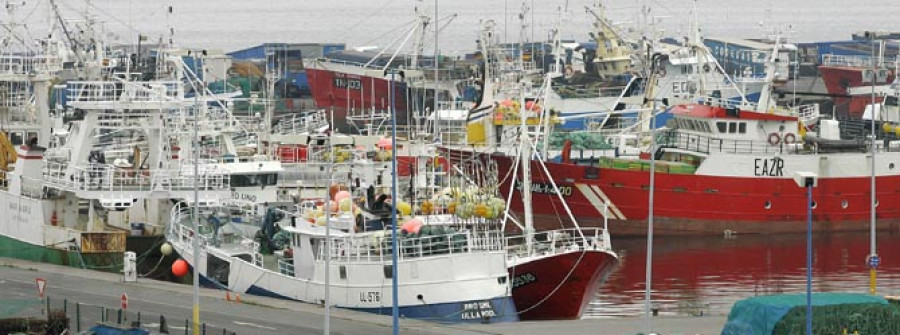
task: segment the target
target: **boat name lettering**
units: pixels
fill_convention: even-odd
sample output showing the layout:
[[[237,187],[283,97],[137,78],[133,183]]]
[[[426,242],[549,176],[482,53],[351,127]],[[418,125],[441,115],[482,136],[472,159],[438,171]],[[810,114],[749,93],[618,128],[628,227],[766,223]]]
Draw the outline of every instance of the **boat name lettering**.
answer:
[[[31,214],[30,206],[22,204],[13,203],[9,203],[9,209],[16,212],[26,214]]]
[[[360,292],[360,302],[380,302],[381,300],[380,292],[376,291],[368,291],[366,292]]]
[[[755,176],[784,176],[784,160],[778,157],[768,159],[764,158],[756,158],[754,166],[755,167],[754,172]]]
[[[518,275],[512,279],[512,283],[513,289],[533,283],[537,281],[536,276],[532,273],[527,273]]]
[[[548,194],[557,194],[554,190],[553,185],[548,183],[531,183],[531,193]],[[557,185],[559,192],[562,196],[570,196],[572,193],[572,187],[570,186]],[[520,191],[522,190],[522,184],[518,182],[516,184],[516,189]]]
[[[333,80],[333,86],[336,88],[346,89],[361,90],[362,88],[362,82],[358,79],[345,78],[335,77]]]
[[[464,303],[462,311],[460,314],[460,318],[463,320],[473,320],[491,318],[496,317],[497,315],[490,303],[491,302],[485,301],[480,302]]]
[[[252,194],[246,194],[235,191],[232,191],[232,199],[237,200],[241,200],[256,203],[257,199],[257,196]]]

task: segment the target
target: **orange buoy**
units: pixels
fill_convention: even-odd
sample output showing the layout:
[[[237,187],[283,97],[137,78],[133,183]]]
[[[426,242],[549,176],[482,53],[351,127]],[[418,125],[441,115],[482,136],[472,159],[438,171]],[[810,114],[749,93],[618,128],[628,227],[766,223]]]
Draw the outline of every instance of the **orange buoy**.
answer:
[[[180,277],[185,276],[188,272],[188,266],[187,262],[182,259],[177,259],[172,265],[172,272],[175,276]]]

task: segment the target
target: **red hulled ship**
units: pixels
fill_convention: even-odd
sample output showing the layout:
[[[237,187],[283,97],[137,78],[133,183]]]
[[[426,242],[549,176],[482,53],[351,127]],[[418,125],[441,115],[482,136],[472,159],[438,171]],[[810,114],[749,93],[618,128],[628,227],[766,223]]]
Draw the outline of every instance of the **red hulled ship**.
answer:
[[[812,205],[814,229],[820,231],[868,230],[870,218],[870,192],[871,156],[865,134],[840,134],[842,125],[833,120],[820,120],[817,133],[808,132],[795,116],[745,110],[724,106],[696,104],[672,107],[673,121],[669,122],[671,129],[656,136],[661,140],[656,151],[654,207],[655,234],[720,234],[724,232],[757,233],[805,232],[807,219],[806,190],[798,186],[794,179],[800,171],[817,176]],[[558,228],[562,203],[554,193],[560,193],[581,225],[599,225],[607,210],[611,235],[646,235],[650,171],[649,154],[640,159],[598,158],[545,163],[548,172],[558,184],[558,191],[552,188],[545,174],[533,174],[531,188],[537,230]],[[892,132],[877,141],[879,145],[876,157],[878,229],[900,227],[900,149]],[[501,155],[492,155],[501,172],[512,168],[515,158]],[[523,210],[517,205],[518,193],[514,193],[513,210]],[[503,187],[509,189],[514,183],[508,180]],[[538,169],[539,162],[533,161],[531,165]]]
[[[862,116],[867,105],[872,103],[872,97],[868,94],[850,94],[850,91],[859,88],[868,87],[872,85],[882,85],[891,83],[896,75],[890,70],[885,68],[874,70],[875,76],[873,83],[871,74],[874,58],[865,56],[850,56],[824,55],[822,64],[818,68],[819,72],[827,91],[833,98],[836,109],[839,114],[857,118]],[[882,101],[882,97],[877,97],[876,102]]]

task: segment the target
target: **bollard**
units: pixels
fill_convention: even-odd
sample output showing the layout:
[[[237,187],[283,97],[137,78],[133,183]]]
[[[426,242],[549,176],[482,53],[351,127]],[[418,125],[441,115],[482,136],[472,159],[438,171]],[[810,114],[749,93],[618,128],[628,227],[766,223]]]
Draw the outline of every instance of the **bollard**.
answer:
[[[187,319],[185,319],[185,333],[183,334],[188,335],[189,333],[189,320]]]
[[[67,312],[67,299],[64,299],[63,310],[64,311],[64,315],[68,315]]]
[[[202,335],[206,335],[206,323],[202,323]]]
[[[141,314],[139,311],[137,314],[137,321],[139,325],[141,322]]]
[[[45,304],[45,308],[42,314],[43,314],[49,318],[50,310],[50,299],[48,295],[44,300]]]
[[[122,324],[123,320],[123,313],[122,309],[118,309],[117,318],[117,324]]]
[[[160,315],[159,328],[159,333],[162,334],[169,334],[166,321],[164,317],[165,316]]]
[[[76,302],[76,306],[75,304],[76,310],[76,331],[79,332],[81,331],[81,325],[80,304]]]

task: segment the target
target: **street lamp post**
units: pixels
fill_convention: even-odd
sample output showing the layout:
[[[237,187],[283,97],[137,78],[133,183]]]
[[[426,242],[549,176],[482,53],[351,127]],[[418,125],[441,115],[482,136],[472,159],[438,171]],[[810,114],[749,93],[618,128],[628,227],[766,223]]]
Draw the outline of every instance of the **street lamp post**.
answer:
[[[807,194],[806,202],[807,214],[807,244],[806,275],[806,292],[807,296],[806,313],[806,335],[812,335],[812,290],[811,286],[812,280],[812,210],[813,206],[812,201],[812,189],[817,186],[817,174],[809,172],[797,172],[794,179],[798,186],[802,188],[806,188]]]
[[[391,132],[392,170],[391,174],[392,178],[391,194],[392,204],[391,208],[392,228],[392,240],[391,265],[392,274],[391,278],[392,292],[392,334],[395,335],[399,334],[398,280],[398,248],[397,243],[398,239],[397,230],[397,207],[400,202],[397,197],[397,154],[396,131],[397,124],[396,119],[397,115],[395,105],[395,70],[392,69],[390,74],[389,97],[390,104],[392,125]]]

